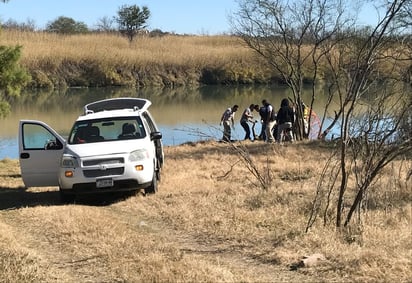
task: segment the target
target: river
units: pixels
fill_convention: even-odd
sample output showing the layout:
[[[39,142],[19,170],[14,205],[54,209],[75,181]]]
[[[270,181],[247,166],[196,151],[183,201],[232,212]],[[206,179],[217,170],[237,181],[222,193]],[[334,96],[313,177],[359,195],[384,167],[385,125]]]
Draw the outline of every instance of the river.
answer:
[[[52,127],[63,136],[67,136],[75,119],[81,115],[85,104],[98,100],[117,97],[140,97],[149,99],[153,104],[149,109],[163,135],[163,142],[165,146],[179,145],[187,142],[211,139],[221,139],[223,129],[219,126],[220,118],[224,110],[235,104],[239,104],[239,110],[236,114],[235,130],[233,134],[233,139],[241,139],[245,136],[239,120],[243,110],[251,104],[261,104],[262,99],[266,99],[273,104],[275,109],[279,109],[280,101],[286,97],[291,97],[291,93],[286,87],[272,86],[206,86],[197,88],[183,88],[166,89],[146,88],[137,90],[129,88],[72,88],[62,91],[38,91],[26,92],[12,103],[12,111],[6,118],[0,121],[0,160],[5,158],[18,159],[18,124],[21,119],[41,120]],[[317,109],[315,104],[314,110],[321,114],[323,109]],[[256,132],[260,132],[260,122],[256,127]],[[311,93],[307,92],[307,102]],[[258,113],[254,112],[255,117],[259,117]],[[323,105],[320,101],[317,105]]]

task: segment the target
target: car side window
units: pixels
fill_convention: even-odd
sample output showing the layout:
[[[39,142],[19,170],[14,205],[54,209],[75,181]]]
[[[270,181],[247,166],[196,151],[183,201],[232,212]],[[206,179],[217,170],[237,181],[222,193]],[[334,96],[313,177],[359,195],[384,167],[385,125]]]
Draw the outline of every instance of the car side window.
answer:
[[[37,124],[25,123],[22,128],[23,134],[23,146],[25,150],[37,150],[35,149],[42,150],[46,149],[49,150],[56,150],[64,148],[61,143],[52,133],[42,126]]]
[[[157,129],[153,121],[150,116],[146,111],[145,113],[144,111],[143,116],[149,126],[151,134],[152,133],[157,131]]]

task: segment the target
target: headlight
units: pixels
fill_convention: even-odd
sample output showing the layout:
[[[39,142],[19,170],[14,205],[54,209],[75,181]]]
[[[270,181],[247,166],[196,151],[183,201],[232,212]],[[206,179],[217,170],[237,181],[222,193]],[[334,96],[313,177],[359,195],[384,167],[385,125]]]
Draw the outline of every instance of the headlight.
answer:
[[[64,168],[74,168],[78,167],[78,162],[76,158],[72,156],[63,156],[61,162],[61,167]]]
[[[140,149],[135,151],[134,151],[129,154],[129,158],[128,158],[130,162],[143,161],[141,160],[147,159],[149,158],[149,154],[147,150],[145,149]]]

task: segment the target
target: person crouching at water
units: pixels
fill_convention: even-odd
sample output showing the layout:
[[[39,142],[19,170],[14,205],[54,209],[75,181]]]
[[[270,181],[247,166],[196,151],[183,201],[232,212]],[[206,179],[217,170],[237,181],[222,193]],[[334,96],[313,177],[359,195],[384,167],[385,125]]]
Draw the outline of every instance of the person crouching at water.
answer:
[[[238,105],[234,105],[233,107],[229,108],[226,109],[222,115],[220,123],[221,126],[223,124],[224,129],[223,136],[222,140],[228,142],[232,141],[231,140],[231,128],[235,129],[234,128],[234,119],[235,113],[238,109]]]
[[[252,104],[247,108],[246,108],[242,114],[240,121],[241,126],[242,126],[245,131],[245,136],[244,140],[248,140],[246,139],[252,140],[251,135],[251,131],[248,122],[255,123],[253,119],[253,115],[252,113],[255,108],[255,106],[256,105]]]

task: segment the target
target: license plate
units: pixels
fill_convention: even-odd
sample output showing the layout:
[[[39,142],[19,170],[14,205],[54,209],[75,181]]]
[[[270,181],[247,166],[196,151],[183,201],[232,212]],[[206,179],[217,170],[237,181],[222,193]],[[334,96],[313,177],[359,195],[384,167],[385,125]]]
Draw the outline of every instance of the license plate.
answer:
[[[111,187],[113,186],[113,179],[98,179],[100,180],[96,180],[96,188],[100,188]]]

